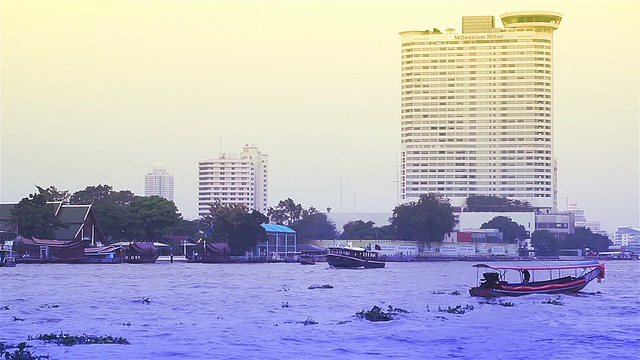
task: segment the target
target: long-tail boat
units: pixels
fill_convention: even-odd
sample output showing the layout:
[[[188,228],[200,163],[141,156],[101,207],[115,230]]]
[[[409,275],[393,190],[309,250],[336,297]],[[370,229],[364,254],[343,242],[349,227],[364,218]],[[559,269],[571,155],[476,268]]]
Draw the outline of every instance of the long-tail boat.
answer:
[[[605,264],[597,261],[588,261],[570,264],[556,265],[510,266],[498,266],[483,264],[474,265],[477,269],[477,276],[479,280],[479,285],[469,290],[471,296],[489,297],[508,296],[518,296],[532,294],[543,294],[574,293],[580,291],[590,282],[596,278],[599,282],[605,275]],[[516,272],[520,280],[509,281],[506,275]],[[482,279],[479,277],[482,269]],[[516,276],[510,275],[510,279]]]

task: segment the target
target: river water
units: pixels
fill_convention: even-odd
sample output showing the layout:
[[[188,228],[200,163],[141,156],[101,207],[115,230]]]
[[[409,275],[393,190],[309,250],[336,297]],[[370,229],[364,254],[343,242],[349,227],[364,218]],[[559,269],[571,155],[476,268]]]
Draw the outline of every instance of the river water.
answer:
[[[476,284],[476,271],[469,262],[388,263],[384,269],[331,269],[325,262],[314,265],[286,264],[202,264],[180,263],[86,265],[32,264],[0,269],[0,342],[16,345],[31,336],[48,333],[125,337],[131,345],[86,345],[64,346],[29,340],[36,353],[58,359],[436,359],[445,358],[490,359],[640,359],[640,261],[608,261],[606,277],[601,283],[593,281],[578,295],[532,295],[502,300],[514,303],[510,307],[468,296],[468,289]],[[370,322],[356,318],[356,312],[370,309],[375,305],[386,309],[390,306],[407,310],[388,322]],[[460,305],[468,310],[463,315],[438,311]],[[308,289],[312,285],[332,285],[330,289]],[[548,304],[549,299],[559,301],[560,305]],[[309,319],[318,324],[304,324]]]

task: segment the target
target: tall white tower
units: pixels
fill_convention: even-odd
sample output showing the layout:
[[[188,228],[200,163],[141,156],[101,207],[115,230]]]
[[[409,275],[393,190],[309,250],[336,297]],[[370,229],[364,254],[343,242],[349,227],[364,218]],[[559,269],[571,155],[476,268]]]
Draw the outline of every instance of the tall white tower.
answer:
[[[144,196],[159,196],[171,201],[174,201],[174,176],[167,172],[165,164],[161,161],[157,161],[154,165],[151,172],[145,175],[145,187]]]
[[[261,152],[256,146],[246,144],[240,154],[221,153],[217,159],[199,160],[198,187],[199,191],[198,202],[198,213],[200,217],[209,213],[210,204],[216,201],[227,204],[243,204],[249,208],[265,213],[268,207],[267,202],[268,176],[268,155]]]
[[[535,11],[509,12],[500,16],[505,28],[495,28],[494,16],[469,16],[462,19],[462,34],[448,28],[445,35],[438,30],[401,32],[401,153],[402,165],[401,194],[405,201],[415,200],[423,193],[438,192],[450,199],[453,206],[463,206],[469,195],[493,195],[530,202],[533,207],[556,210],[555,166],[553,139],[553,33],[559,25],[563,15],[553,12]]]

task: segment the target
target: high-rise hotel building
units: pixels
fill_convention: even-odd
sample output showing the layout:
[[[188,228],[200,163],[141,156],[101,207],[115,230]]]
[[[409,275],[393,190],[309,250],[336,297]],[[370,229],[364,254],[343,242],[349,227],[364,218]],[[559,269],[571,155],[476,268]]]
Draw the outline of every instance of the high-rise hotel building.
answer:
[[[158,161],[153,165],[152,172],[145,174],[145,183],[144,192],[145,196],[159,196],[171,201],[174,201],[174,177],[172,174],[168,173],[165,165],[162,161]]]
[[[545,209],[556,209],[556,178],[553,137],[553,33],[558,27],[563,16],[559,13],[542,11],[521,11],[500,15],[504,28],[495,28],[494,16],[471,16],[462,18],[462,33],[457,33],[454,29],[426,31],[406,31],[400,33],[402,45],[401,118],[402,198],[406,201],[417,200],[421,193],[437,192],[450,199],[453,207],[463,207],[469,195],[494,195],[529,202],[535,207]]]
[[[198,214],[202,217],[209,214],[210,205],[217,200],[224,204],[242,204],[250,208],[266,214],[267,206],[268,155],[260,152],[257,147],[250,145],[245,145],[241,154],[221,153],[218,158],[199,161],[198,188]]]

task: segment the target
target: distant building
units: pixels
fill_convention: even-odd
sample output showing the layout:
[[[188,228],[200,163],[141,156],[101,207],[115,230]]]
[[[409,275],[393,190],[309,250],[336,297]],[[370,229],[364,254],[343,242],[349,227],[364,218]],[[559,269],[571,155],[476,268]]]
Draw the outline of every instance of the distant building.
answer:
[[[575,217],[575,227],[581,227],[589,229],[592,233],[607,236],[606,231],[600,229],[601,223],[600,221],[593,221],[595,220],[590,221],[586,218],[584,210],[578,207],[577,203],[569,203],[567,211],[573,213]]]
[[[167,172],[165,164],[161,161],[157,161],[154,165],[152,170],[153,171],[145,175],[145,183],[144,196],[159,196],[171,201],[174,201],[174,176]]]
[[[562,214],[536,214],[536,230],[548,230],[554,237],[562,239],[568,234],[575,234],[575,219],[574,214],[569,212]]]
[[[611,236],[610,238],[615,246],[619,246],[623,248],[627,248],[631,247],[635,249],[640,248],[640,228],[634,227],[624,226],[617,229],[616,233]]]
[[[450,199],[453,207],[463,207],[469,195],[492,195],[528,202],[535,208],[555,212],[557,193],[553,138],[553,34],[561,22],[562,14],[546,11],[522,11],[501,14],[503,28],[496,28],[493,16],[465,16],[462,20],[462,34],[451,29],[441,33],[438,29],[401,32],[401,196],[404,201],[416,200],[422,193],[437,192]]]
[[[245,145],[241,154],[221,153],[218,158],[199,161],[198,184],[198,213],[201,217],[207,215],[211,204],[216,201],[226,204],[243,204],[249,208],[265,213],[268,207],[267,202],[268,178],[268,155],[261,152],[254,145]]]

